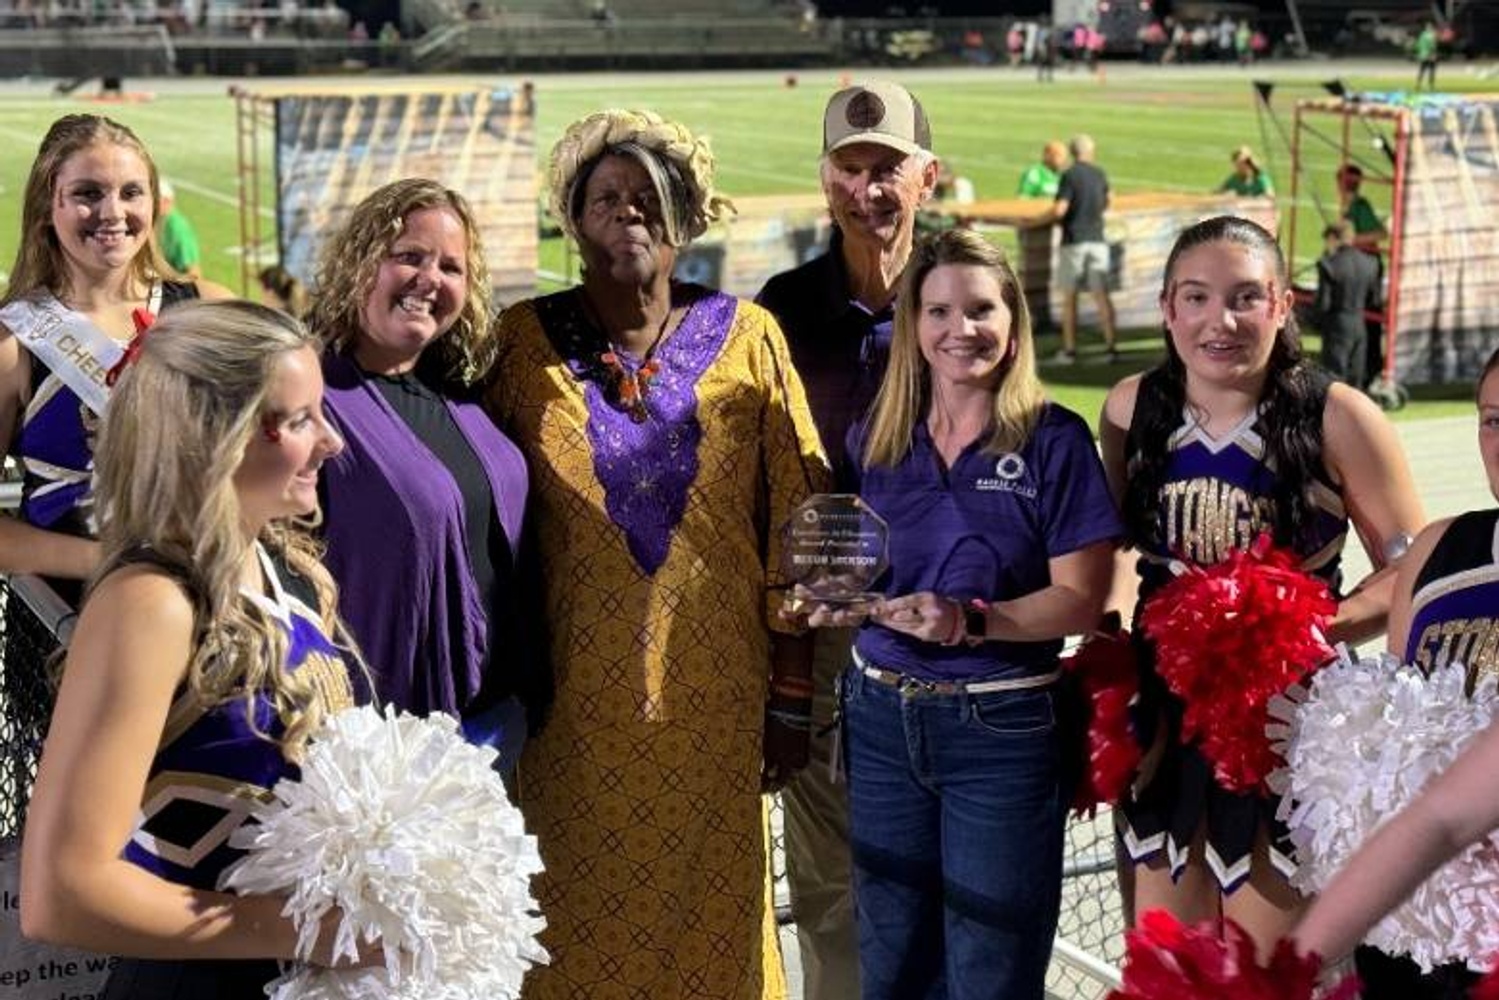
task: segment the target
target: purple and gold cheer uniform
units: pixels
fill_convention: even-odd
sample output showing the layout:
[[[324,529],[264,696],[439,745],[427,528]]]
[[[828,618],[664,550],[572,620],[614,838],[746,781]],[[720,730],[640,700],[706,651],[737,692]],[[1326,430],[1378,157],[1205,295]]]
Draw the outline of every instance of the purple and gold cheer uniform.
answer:
[[[137,822],[121,856],[170,882],[215,891],[222,872],[244,852],[229,845],[230,834],[247,822],[253,805],[269,799],[278,780],[299,775],[298,767],[284,758],[279,740],[285,730],[269,697],[258,691],[251,701],[237,697],[205,709],[184,686],[174,698],[146,783]],[[309,678],[327,713],[353,706],[357,691],[343,653],[323,631],[312,588],[261,549],[260,557],[271,591],[269,595],[243,590],[242,595],[283,627],[287,643],[285,670]],[[210,996],[226,1000],[260,1000],[266,984],[278,974],[274,960],[190,960],[176,961],[125,959],[112,971],[103,1000],[185,1000]],[[139,561],[157,561],[144,554]]]
[[[1287,878],[1296,869],[1284,826],[1275,820],[1276,799],[1227,791],[1214,781],[1212,766],[1196,747],[1180,743],[1181,701],[1168,693],[1153,669],[1153,646],[1139,643],[1146,674],[1142,684],[1141,723],[1148,727],[1155,713],[1164,708],[1168,728],[1166,750],[1150,783],[1135,798],[1121,802],[1121,835],[1128,854],[1138,864],[1164,853],[1174,877],[1183,871],[1193,839],[1206,826],[1205,858],[1223,892],[1232,892],[1248,878],[1256,832],[1263,823],[1270,832],[1269,861]],[[1277,475],[1266,446],[1258,413],[1252,413],[1220,439],[1209,436],[1187,412],[1169,442],[1166,472],[1160,494],[1156,545],[1134,539],[1142,555],[1138,564],[1141,603],[1171,578],[1172,559],[1205,567],[1218,563],[1236,549],[1247,549],[1261,533],[1274,530]],[[1320,463],[1309,478],[1309,523],[1295,544],[1304,571],[1326,579],[1335,591],[1340,583],[1340,557],[1349,521],[1339,490]],[[1128,458],[1133,462],[1135,445],[1131,439]]]
[[[1467,667],[1469,692],[1484,675],[1499,673],[1499,531],[1499,509],[1463,513],[1447,527],[1418,574],[1413,586],[1410,628],[1403,660],[1428,671],[1458,662]]]

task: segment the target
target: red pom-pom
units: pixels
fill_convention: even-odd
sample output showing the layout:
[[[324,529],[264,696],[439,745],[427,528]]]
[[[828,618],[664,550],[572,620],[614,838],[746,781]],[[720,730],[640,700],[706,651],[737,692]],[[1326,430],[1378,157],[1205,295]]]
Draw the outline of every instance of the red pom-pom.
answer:
[[[1499,1000],[1499,965],[1487,972],[1474,986],[1469,993],[1469,1000]]]
[[[1065,671],[1076,678],[1081,695],[1087,765],[1081,775],[1072,808],[1078,816],[1093,816],[1099,804],[1115,804],[1128,787],[1141,760],[1141,749],[1130,727],[1129,708],[1138,693],[1138,668],[1128,632],[1115,627],[1112,631],[1098,633],[1071,656],[1061,660]]]
[[[1299,955],[1290,940],[1279,940],[1269,966],[1258,965],[1253,938],[1233,920],[1211,921],[1188,928],[1163,909],[1144,913],[1137,927],[1127,932],[1122,988],[1110,992],[1106,1000],[1312,1000],[1321,965],[1316,955]],[[1325,1000],[1351,1000],[1358,995],[1357,977],[1350,977],[1324,996]]]
[[[1248,551],[1236,551],[1210,568],[1191,566],[1151,597],[1141,614],[1141,627],[1157,646],[1157,669],[1171,691],[1185,702],[1182,739],[1198,743],[1222,786],[1233,791],[1261,791],[1265,776],[1282,764],[1265,733],[1268,703],[1333,655],[1323,633],[1337,606],[1325,583],[1300,571],[1296,554],[1272,548],[1264,535]]]

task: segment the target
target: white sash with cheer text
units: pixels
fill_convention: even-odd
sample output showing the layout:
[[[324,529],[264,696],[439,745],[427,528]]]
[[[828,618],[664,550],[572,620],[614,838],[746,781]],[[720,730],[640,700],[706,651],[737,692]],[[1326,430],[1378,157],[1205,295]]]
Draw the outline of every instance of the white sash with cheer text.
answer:
[[[0,322],[13,332],[29,352],[44,364],[96,415],[103,416],[109,392],[105,377],[123,356],[124,346],[104,332],[86,316],[65,306],[49,292],[34,297],[13,301],[0,309]]]

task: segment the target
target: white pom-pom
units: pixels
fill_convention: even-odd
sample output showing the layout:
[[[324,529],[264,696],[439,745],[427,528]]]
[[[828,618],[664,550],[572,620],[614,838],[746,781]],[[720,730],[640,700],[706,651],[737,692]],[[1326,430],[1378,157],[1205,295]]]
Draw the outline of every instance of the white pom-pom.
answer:
[[[1271,788],[1283,795],[1279,813],[1296,848],[1298,867],[1292,884],[1306,893],[1319,892],[1377,827],[1415,799],[1430,780],[1450,766],[1472,738],[1492,722],[1496,706],[1495,678],[1485,675],[1470,698],[1465,693],[1466,667],[1454,663],[1426,675],[1387,656],[1353,661],[1344,650],[1342,659],[1316,673],[1307,692],[1296,691],[1271,706],[1270,737],[1281,740],[1287,766],[1270,777]],[[1382,919],[1365,941],[1391,954],[1407,954],[1425,970],[1459,959],[1476,969],[1486,968],[1499,949],[1499,833],[1477,843],[1433,874],[1406,903]]]
[[[223,873],[220,886],[246,894],[286,895],[284,911],[298,927],[298,955],[305,960],[314,951],[322,917],[335,907],[343,912],[332,947],[336,956],[355,957],[358,942],[380,941],[387,959],[384,968],[334,970],[298,964],[272,984],[274,1000],[491,1000],[518,997],[525,971],[548,958],[535,936],[545,926],[530,890],[530,878],[543,869],[538,850],[492,766],[496,751],[465,742],[453,718],[438,713],[427,718],[364,707],[333,714],[308,746],[300,780],[283,780],[273,789],[274,799],[254,811],[257,820],[235,832],[230,843],[249,852]]]

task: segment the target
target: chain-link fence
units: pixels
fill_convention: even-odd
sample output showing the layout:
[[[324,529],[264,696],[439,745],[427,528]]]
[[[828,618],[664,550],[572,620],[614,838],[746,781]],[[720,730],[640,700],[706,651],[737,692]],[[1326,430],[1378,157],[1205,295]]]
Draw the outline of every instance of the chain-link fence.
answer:
[[[1123,918],[1115,871],[1113,820],[1107,809],[1103,809],[1091,820],[1073,819],[1068,826],[1064,868],[1062,906],[1056,945],[1048,975],[1048,994],[1061,1000],[1102,1000],[1111,985],[1118,985],[1117,969],[1123,957]]]
[[[60,626],[65,632],[73,612],[41,579],[22,576],[0,579],[0,683],[0,841],[19,835],[53,703],[52,661],[59,645],[56,633]]]

